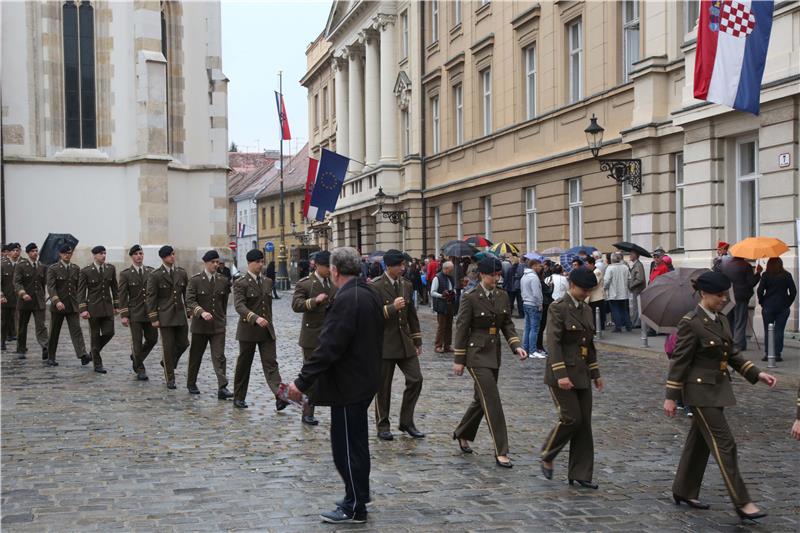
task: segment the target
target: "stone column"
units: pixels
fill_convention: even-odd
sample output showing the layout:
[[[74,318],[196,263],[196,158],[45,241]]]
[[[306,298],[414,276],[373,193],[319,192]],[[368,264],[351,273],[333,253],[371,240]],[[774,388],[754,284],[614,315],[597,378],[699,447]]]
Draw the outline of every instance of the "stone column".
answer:
[[[345,155],[349,155],[348,100],[348,73],[346,67],[346,60],[341,57],[335,57],[332,64],[335,84],[336,135],[336,152]]]
[[[353,159],[348,168],[354,172],[360,171],[365,157],[364,149],[364,97],[362,51],[361,47],[351,45],[348,49],[349,63],[349,79],[348,88],[349,110],[348,116],[349,126],[349,156]]]
[[[380,116],[380,92],[381,88],[380,79],[380,61],[378,47],[379,34],[374,29],[368,29],[361,33],[360,39],[366,46],[365,63],[365,81],[364,92],[365,114],[365,140],[366,148],[365,153],[367,166],[372,167],[376,166],[380,158],[380,143],[381,139]]]
[[[397,133],[398,123],[396,98],[393,91],[398,72],[396,50],[395,16],[381,14],[376,17],[375,24],[379,29],[381,42],[380,51],[380,85],[381,89],[380,98],[380,162],[385,163],[397,163],[398,150]]]

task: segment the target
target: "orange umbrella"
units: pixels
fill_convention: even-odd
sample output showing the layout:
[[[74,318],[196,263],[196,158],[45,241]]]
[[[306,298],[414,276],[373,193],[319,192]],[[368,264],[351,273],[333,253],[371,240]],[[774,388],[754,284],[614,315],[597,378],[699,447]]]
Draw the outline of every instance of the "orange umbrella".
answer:
[[[756,260],[757,259],[777,257],[788,251],[788,247],[784,242],[779,239],[770,237],[749,237],[737,243],[730,248],[730,256],[737,257]]]

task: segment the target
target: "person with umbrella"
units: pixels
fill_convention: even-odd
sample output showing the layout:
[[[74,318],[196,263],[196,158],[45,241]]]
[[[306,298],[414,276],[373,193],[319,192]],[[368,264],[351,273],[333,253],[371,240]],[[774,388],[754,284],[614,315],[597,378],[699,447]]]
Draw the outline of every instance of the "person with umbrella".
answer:
[[[78,302],[78,286],[80,275],[80,268],[76,265],[71,263],[73,249],[71,245],[65,243],[59,250],[60,261],[49,266],[46,277],[47,290],[52,303],[51,310],[51,322],[48,349],[47,366],[59,366],[55,359],[62,324],[66,319],[68,326],[69,332],[76,355],[80,360],[82,365],[86,365],[93,360],[86,352],[85,342],[80,324]]]
[[[630,274],[629,282],[630,294],[630,316],[632,327],[637,328],[641,327],[641,321],[639,309],[639,296],[646,287],[646,281],[644,268],[640,260],[640,252],[632,248],[629,253],[629,262],[628,266]]]
[[[713,453],[736,511],[740,517],[753,520],[767,515],[752,502],[739,472],[736,445],[724,414],[724,408],[736,405],[729,370],[729,365],[752,384],[760,381],[772,388],[777,384],[775,377],[761,371],[751,362],[742,357],[734,345],[729,325],[720,315],[728,301],[728,293],[731,283],[727,277],[718,272],[705,272],[695,280],[694,287],[700,294],[700,304],[682,318],[678,326],[677,340],[666,384],[664,411],[668,417],[676,416],[677,403],[680,399],[695,412],[672,488],[675,504],[685,503],[693,508],[706,510],[709,506],[698,499],[700,487],[708,460],[709,453]]]

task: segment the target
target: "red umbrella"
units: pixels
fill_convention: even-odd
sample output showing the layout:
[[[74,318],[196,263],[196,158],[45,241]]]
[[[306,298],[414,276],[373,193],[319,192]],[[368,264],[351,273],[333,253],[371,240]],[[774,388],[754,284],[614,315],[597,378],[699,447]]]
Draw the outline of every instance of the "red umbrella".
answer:
[[[477,235],[464,238],[464,241],[476,247],[481,248],[489,247],[493,245],[493,243],[484,237]]]

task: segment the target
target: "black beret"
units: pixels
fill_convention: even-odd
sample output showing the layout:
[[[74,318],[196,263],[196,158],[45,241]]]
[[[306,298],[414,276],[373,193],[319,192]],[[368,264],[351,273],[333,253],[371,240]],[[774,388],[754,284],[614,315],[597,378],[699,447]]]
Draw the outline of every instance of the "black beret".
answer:
[[[576,268],[578,269],[573,269],[569,276],[570,282],[579,287],[585,289],[593,289],[597,284],[597,279],[592,271],[584,268]]]
[[[264,253],[260,250],[254,249],[247,252],[246,257],[247,262],[253,262],[265,259],[264,258]]]
[[[314,260],[317,265],[328,266],[330,265],[330,252],[326,250],[318,252],[314,254]]]
[[[20,244],[16,242],[13,242],[7,245],[7,250],[10,251],[18,249],[21,249],[21,245]]]
[[[138,244],[134,244],[129,250],[128,254],[131,256],[138,252],[142,251],[142,247]]]
[[[7,245],[3,243],[1,248],[3,253],[8,251],[8,247]]]
[[[106,252],[106,248],[104,246],[100,245],[93,247],[91,251],[92,254],[98,254],[104,252]]]
[[[66,243],[60,247],[59,252],[60,253],[71,253],[73,250],[72,246]]]
[[[493,274],[497,272],[502,270],[502,264],[500,260],[496,258],[492,257],[485,257],[479,261],[478,266],[478,272],[482,274]]]
[[[215,250],[209,250],[203,255],[202,260],[204,262],[209,262],[216,259],[219,259],[219,253]]]
[[[26,253],[28,253],[32,251],[33,250],[38,250],[38,246],[36,245],[37,244],[32,242],[28,244],[25,249]]]
[[[169,256],[173,254],[174,250],[172,246],[168,245],[164,245],[159,249],[158,254],[160,258],[164,258]]]
[[[694,285],[695,289],[701,291],[714,294],[722,293],[726,291],[731,287],[731,283],[728,277],[721,273],[710,271],[702,274],[695,280]]]
[[[402,252],[398,250],[394,249],[390,249],[384,254],[383,259],[384,262],[387,267],[400,265],[405,258]]]

